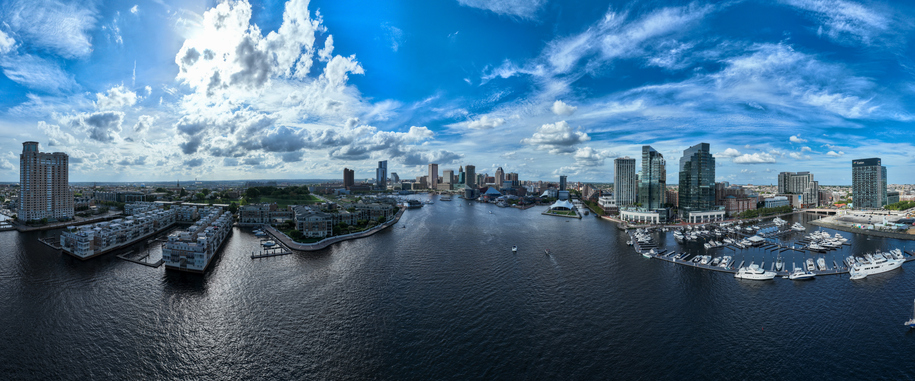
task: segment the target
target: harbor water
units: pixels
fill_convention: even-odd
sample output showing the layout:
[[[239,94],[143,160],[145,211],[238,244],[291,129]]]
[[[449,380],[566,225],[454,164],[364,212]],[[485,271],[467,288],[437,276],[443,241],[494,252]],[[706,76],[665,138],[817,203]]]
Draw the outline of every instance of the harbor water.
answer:
[[[913,379],[915,367],[906,356],[915,349],[915,333],[902,325],[911,317],[915,295],[915,262],[897,270],[852,282],[847,275],[821,276],[812,281],[739,281],[728,273],[709,271],[640,256],[625,242],[630,238],[613,223],[589,216],[576,219],[540,215],[544,207],[521,210],[431,196],[436,203],[407,211],[397,225],[367,238],[343,242],[317,252],[251,260],[260,243],[249,229],[236,228],[204,275],[175,273],[118,259],[115,252],[82,263],[37,241],[57,232],[0,232],[0,374],[5,379],[314,379],[318,380],[371,379],[425,380],[460,379]],[[851,245],[825,255],[830,266],[848,255],[895,248],[915,250],[913,242],[842,233]],[[717,248],[737,261],[772,262],[777,254],[759,250],[735,251]],[[659,247],[699,253],[702,244],[691,243],[681,249],[669,233],[658,235]],[[787,266],[817,255],[784,252]],[[795,214],[785,219],[805,223],[808,216]],[[146,242],[130,249],[146,252]]]

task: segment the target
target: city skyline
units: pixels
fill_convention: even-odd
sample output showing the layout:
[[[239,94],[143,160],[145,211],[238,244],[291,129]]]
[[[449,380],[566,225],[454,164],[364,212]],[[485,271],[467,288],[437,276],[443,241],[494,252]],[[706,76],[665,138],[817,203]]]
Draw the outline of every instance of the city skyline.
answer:
[[[915,99],[911,58],[914,5],[897,2],[808,1],[712,3],[628,3],[533,1],[518,7],[507,1],[373,4],[294,0],[278,4],[246,1],[91,4],[50,1],[1,1],[5,12],[0,17],[0,133],[7,137],[0,145],[0,182],[17,182],[20,172],[18,156],[24,141],[38,141],[43,151],[68,153],[71,181],[134,181],[337,178],[343,167],[373,174],[379,161],[389,161],[388,170],[408,179],[427,173],[430,162],[445,170],[473,163],[477,173],[494,173],[499,166],[528,180],[549,181],[565,174],[575,182],[612,182],[614,158],[637,155],[642,145],[651,145],[667,158],[678,158],[686,148],[707,141],[716,160],[715,181],[775,185],[779,172],[811,171],[821,185],[852,185],[851,160],[881,156],[890,183],[915,183],[913,144],[907,132],[914,116],[909,106]],[[678,184],[678,171],[667,170],[667,184]]]

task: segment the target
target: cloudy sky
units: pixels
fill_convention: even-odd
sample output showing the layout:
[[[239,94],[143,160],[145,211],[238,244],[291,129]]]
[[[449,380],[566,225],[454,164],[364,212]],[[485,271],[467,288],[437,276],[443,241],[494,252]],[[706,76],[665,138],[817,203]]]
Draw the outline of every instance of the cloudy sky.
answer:
[[[813,171],[822,184],[850,184],[852,158],[882,157],[892,183],[915,183],[915,60],[915,4],[908,1],[884,2],[833,0],[662,1],[456,0],[363,1],[349,0],[132,1],[0,0],[0,181],[18,181],[18,158],[23,140],[40,141],[42,151],[62,151],[71,155],[71,181],[138,181],[188,179],[338,178],[344,167],[356,168],[356,178],[372,177],[377,160],[389,160],[389,169],[405,179],[425,173],[425,164],[433,162],[448,170],[467,163],[491,174],[500,166],[526,180],[551,180],[564,173],[573,181],[611,181],[613,158],[640,155],[641,146],[648,143],[668,158],[668,183],[675,183],[682,150],[701,142],[709,142],[717,158],[717,179],[734,183],[772,184],[778,171]]]

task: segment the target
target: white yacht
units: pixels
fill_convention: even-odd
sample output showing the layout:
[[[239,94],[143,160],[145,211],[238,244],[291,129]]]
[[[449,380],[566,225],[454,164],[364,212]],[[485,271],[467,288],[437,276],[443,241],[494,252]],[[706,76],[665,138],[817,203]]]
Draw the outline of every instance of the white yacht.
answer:
[[[854,280],[857,279],[862,279],[870,275],[877,274],[893,270],[899,268],[904,263],[904,259],[888,259],[882,255],[871,255],[869,254],[865,256],[868,260],[867,263],[857,263],[849,269],[850,278]]]
[[[512,252],[516,252],[515,253],[519,250],[518,249],[516,245],[513,245],[512,248]]]
[[[807,271],[801,268],[795,268],[793,272],[788,276],[788,279],[793,280],[810,280],[814,279],[815,275],[813,272]]]
[[[817,265],[819,269],[819,270],[824,271],[827,269],[825,260],[822,256],[821,258],[817,259]]]
[[[770,280],[775,278],[776,273],[772,271],[766,271],[758,266],[760,265],[752,264],[747,267],[741,267],[735,275],[735,278],[739,279],[756,280]]]
[[[719,266],[723,268],[727,268],[729,266],[732,259],[732,257],[730,256],[723,256],[720,261]]]
[[[784,263],[781,257],[778,257],[778,258],[775,264],[775,269],[778,271],[782,271],[783,265]]]
[[[812,258],[808,258],[805,262],[807,271],[812,271],[816,270],[815,266],[814,261]]]
[[[804,231],[807,229],[803,225],[798,222],[795,222],[790,228],[796,231]]]

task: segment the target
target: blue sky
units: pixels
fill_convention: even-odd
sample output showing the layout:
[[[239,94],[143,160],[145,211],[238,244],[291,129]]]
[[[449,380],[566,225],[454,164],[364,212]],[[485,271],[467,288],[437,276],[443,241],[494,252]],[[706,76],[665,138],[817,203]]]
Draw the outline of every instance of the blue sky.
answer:
[[[646,2],[528,0],[354,1],[127,1],[2,0],[0,8],[0,181],[18,181],[18,155],[23,141],[37,140],[45,151],[62,151],[71,155],[71,181],[138,181],[192,179],[338,178],[344,167],[355,168],[357,178],[372,177],[377,160],[389,160],[389,170],[406,179],[423,174],[427,163],[436,162],[445,170],[472,163],[480,174],[502,167],[526,180],[553,180],[563,173],[572,181],[611,181],[613,158],[640,155],[641,145],[650,144],[668,159],[668,183],[677,183],[677,165],[684,149],[701,142],[710,143],[717,160],[717,180],[743,184],[772,184],[780,171],[811,171],[822,184],[850,184],[851,159],[881,156],[891,183],[915,183],[912,125],[915,118],[915,7],[912,3],[833,0]]]

